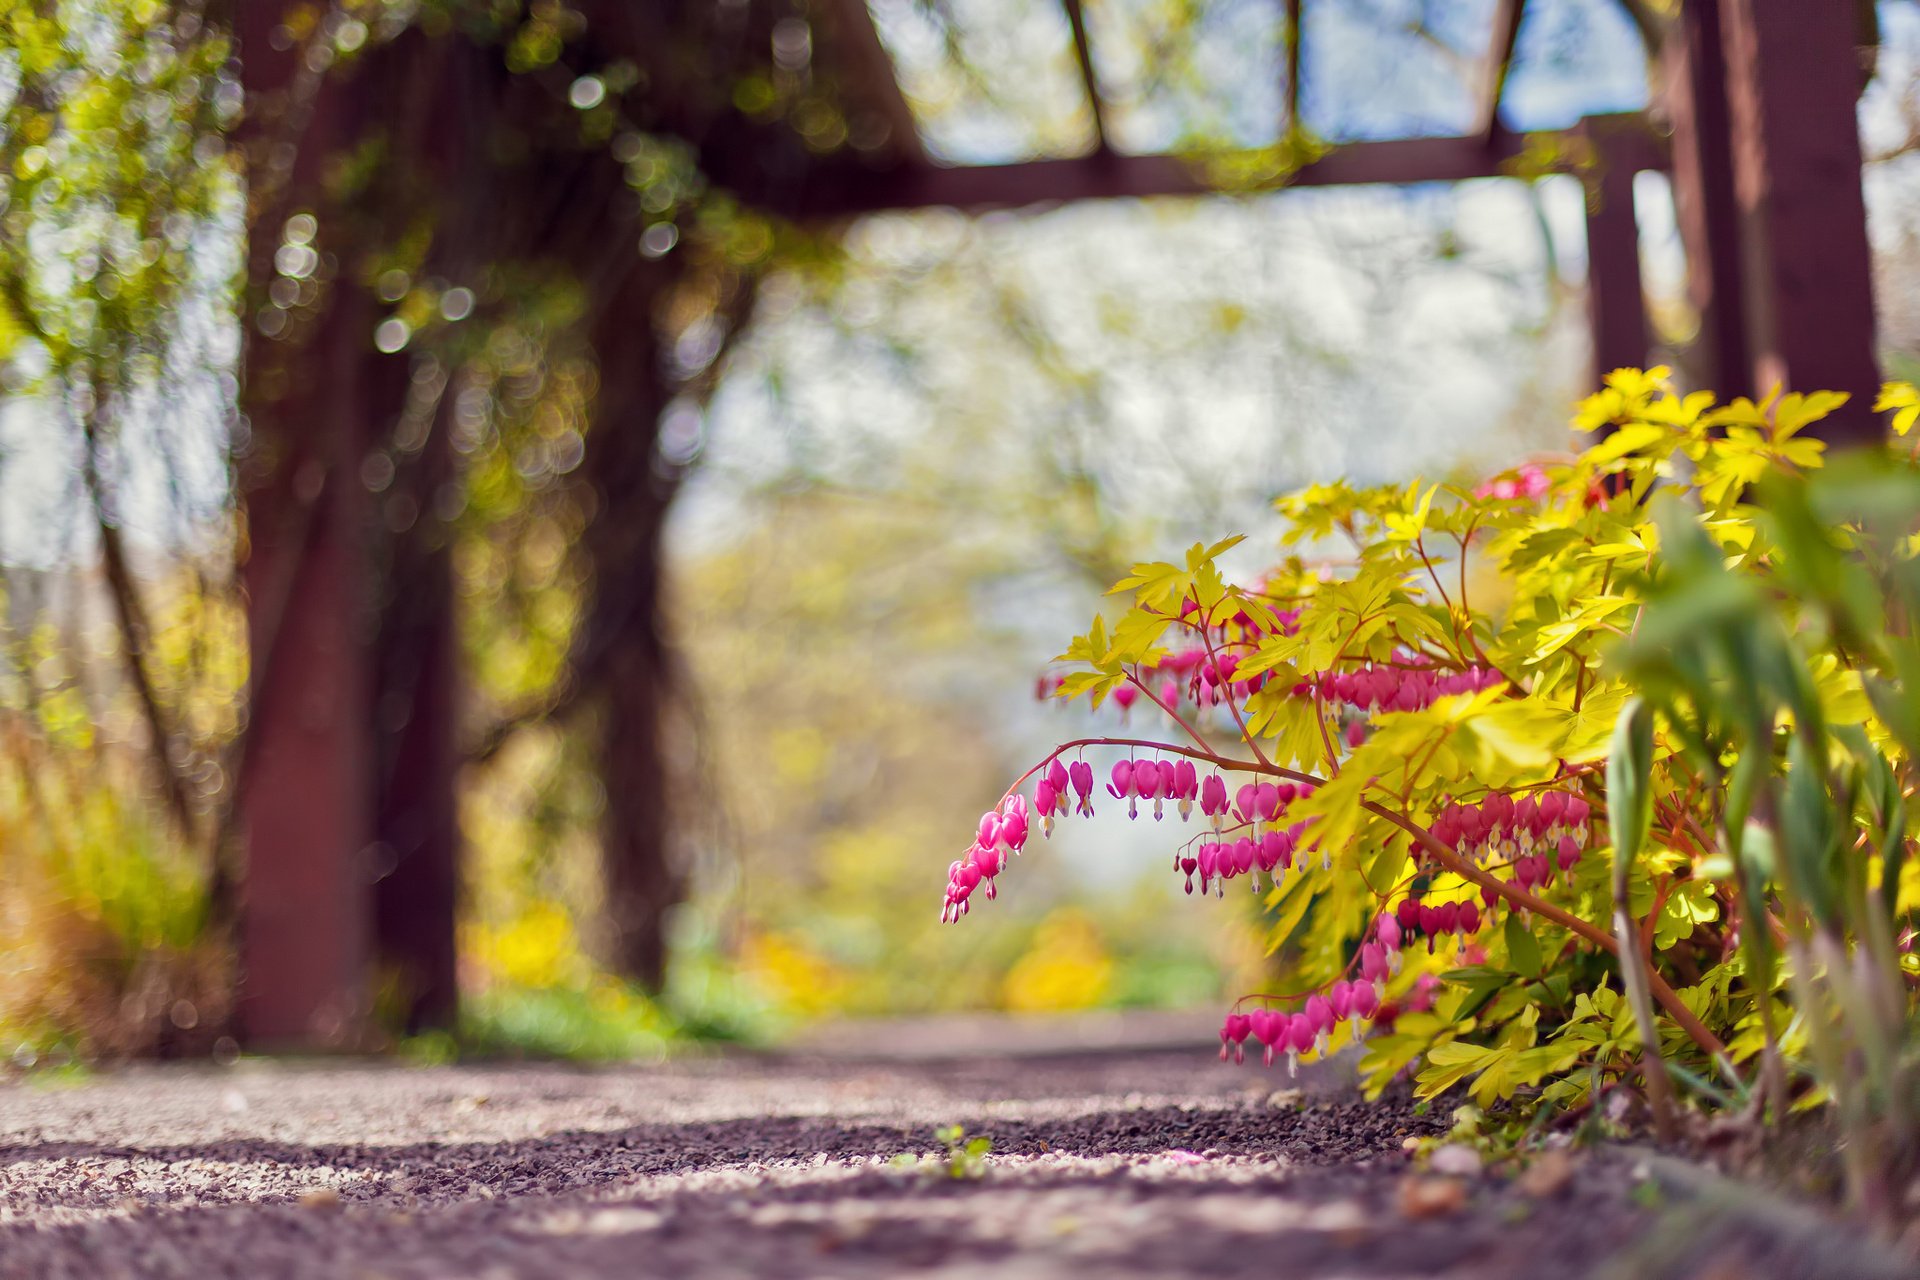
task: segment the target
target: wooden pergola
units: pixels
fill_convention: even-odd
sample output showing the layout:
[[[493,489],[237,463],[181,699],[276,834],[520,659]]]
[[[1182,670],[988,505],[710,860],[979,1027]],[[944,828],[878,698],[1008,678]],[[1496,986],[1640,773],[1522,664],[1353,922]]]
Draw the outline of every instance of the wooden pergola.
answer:
[[[1667,26],[1627,0],[1658,50],[1652,111],[1586,118],[1570,133],[1584,145],[1562,149],[1589,182],[1588,255],[1596,372],[1646,362],[1649,344],[1642,302],[1632,176],[1643,169],[1669,172],[1687,259],[1687,289],[1703,325],[1692,368],[1721,395],[1761,393],[1774,386],[1849,390],[1855,401],[1835,429],[1861,437],[1878,430],[1867,410],[1878,380],[1856,104],[1872,65],[1871,7],[1838,0],[1685,0]],[[891,167],[847,174],[810,193],[805,212],[840,215],[941,206],[973,211],[1097,199],[1207,195],[1211,190],[1191,156],[1119,154],[1109,143],[1106,107],[1079,0],[1059,0],[1069,21],[1080,78],[1095,121],[1095,146],[1086,156],[989,166],[936,166],[911,135]],[[1448,182],[1513,175],[1529,140],[1502,123],[1503,102],[1529,0],[1497,0],[1480,61],[1472,130],[1461,135],[1342,144],[1284,179],[1287,187]],[[891,122],[904,133],[914,125],[862,0],[837,0],[843,24],[871,69]],[[1302,9],[1314,0],[1286,0],[1286,119],[1300,119]]]
[[[1594,371],[1646,363],[1650,351],[1632,187],[1637,171],[1669,173],[1687,259],[1687,292],[1702,321],[1689,369],[1724,397],[1781,387],[1849,391],[1851,404],[1822,427],[1832,441],[1867,441],[1881,429],[1869,409],[1879,382],[1856,104],[1867,78],[1871,7],[1844,0],[1683,0],[1672,19],[1625,0],[1656,50],[1649,112],[1588,117],[1559,142],[1565,167],[1585,178]],[[454,1008],[453,926],[458,837],[453,820],[455,695],[445,668],[422,689],[398,751],[407,786],[432,816],[390,899],[370,888],[366,849],[375,801],[361,759],[377,735],[367,683],[360,566],[351,553],[359,500],[328,488],[321,496],[306,586],[292,602],[258,586],[253,600],[255,640],[269,627],[290,637],[270,672],[256,671],[254,734],[261,766],[244,791],[249,830],[242,932],[245,1031],[256,1044],[341,1044],[340,1025],[364,1012],[378,940],[432,1021]],[[969,212],[1101,199],[1209,196],[1203,170],[1190,156],[1126,154],[1116,148],[1081,0],[1061,0],[1093,126],[1093,147],[1082,155],[989,165],[943,165],[932,159],[865,0],[828,0],[814,11],[816,58],[832,61],[853,91],[848,108],[880,123],[885,145],[819,159],[777,179],[720,148],[699,157],[704,171],[745,200],[798,220],[833,221],[881,211],[949,207]],[[1530,7],[1526,0],[1497,0],[1478,70],[1471,129],[1459,135],[1340,144],[1286,177],[1285,186],[1430,183],[1513,176],[1533,141],[1503,123],[1503,98]],[[1300,118],[1303,9],[1334,0],[1284,0],[1286,126]],[[429,631],[443,654],[452,646],[447,566],[428,558]],[[308,405],[309,423],[350,466],[366,427]],[[249,51],[245,64],[255,85],[287,82],[295,70]],[[266,3],[243,7],[241,49],[267,43]],[[256,556],[265,564],[286,535],[255,519]],[[585,6],[618,34],[625,0]]]

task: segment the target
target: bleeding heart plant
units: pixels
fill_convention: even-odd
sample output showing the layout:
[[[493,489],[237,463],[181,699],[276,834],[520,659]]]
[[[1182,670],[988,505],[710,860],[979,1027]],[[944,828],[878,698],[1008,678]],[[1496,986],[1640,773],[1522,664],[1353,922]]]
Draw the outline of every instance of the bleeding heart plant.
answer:
[[[1565,459],[1530,463],[1479,485],[1316,486],[1280,499],[1288,557],[1249,585],[1230,583],[1219,561],[1240,539],[1192,547],[1182,563],[1141,563],[1112,590],[1127,607],[1074,640],[1041,691],[1150,714],[1163,731],[1075,739],[1049,752],[983,820],[974,846],[950,869],[943,916],[956,920],[1022,848],[1031,811],[1049,836],[1056,816],[1094,812],[1094,754],[1114,754],[1103,791],[1130,813],[1199,821],[1173,840],[1172,864],[1188,891],[1223,893],[1237,879],[1262,895],[1291,990],[1245,996],[1224,1017],[1222,1056],[1299,1059],[1365,1039],[1362,1072],[1375,1092],[1410,1067],[1423,1098],[1464,1083],[1480,1104],[1517,1097],[1566,1109],[1600,1102],[1592,1090],[1642,1094],[1664,1125],[1676,1079],[1701,1101],[1777,1114],[1801,1100],[1862,1097],[1860,1063],[1872,1063],[1873,1158],[1914,1173],[1920,1070],[1915,1064],[1912,936],[1920,882],[1905,832],[1920,750],[1920,560],[1920,474],[1910,457],[1853,462],[1811,485],[1825,446],[1803,431],[1845,401],[1832,392],[1730,402],[1674,393],[1661,370],[1619,370],[1581,407],[1574,426],[1598,442]],[[1891,386],[1879,405],[1911,428],[1920,392]]]

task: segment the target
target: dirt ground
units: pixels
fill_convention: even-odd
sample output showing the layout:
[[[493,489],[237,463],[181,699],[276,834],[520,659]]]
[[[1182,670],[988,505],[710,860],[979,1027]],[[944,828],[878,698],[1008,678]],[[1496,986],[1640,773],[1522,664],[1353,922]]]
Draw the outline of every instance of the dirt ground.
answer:
[[[1598,1280],[1856,1280],[1915,1274],[1803,1209],[1671,1180],[1659,1159],[1622,1148],[1577,1155],[1557,1179],[1489,1169],[1449,1179],[1411,1172],[1404,1139],[1441,1126],[1402,1102],[1362,1103],[1333,1071],[1304,1074],[1291,1093],[1284,1072],[1221,1066],[1201,1047],[1155,1039],[1004,1037],[964,1025],[919,1053],[899,1053],[898,1035],[856,1031],[804,1054],[731,1056],[599,1070],[546,1066],[411,1068],[383,1064],[243,1062],[231,1068],[141,1068],[96,1076],[81,1085],[0,1084],[0,1277],[787,1277],[830,1276],[1053,1277],[1594,1277]],[[933,1129],[956,1123],[994,1143],[978,1177],[958,1180],[893,1165],[893,1156],[934,1150]]]

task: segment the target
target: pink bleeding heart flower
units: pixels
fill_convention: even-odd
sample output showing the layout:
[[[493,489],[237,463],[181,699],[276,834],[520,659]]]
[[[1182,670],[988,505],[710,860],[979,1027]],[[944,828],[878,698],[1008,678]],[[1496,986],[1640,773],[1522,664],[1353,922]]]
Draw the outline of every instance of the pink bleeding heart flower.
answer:
[[[1265,1009],[1258,1009],[1251,1015],[1253,1036],[1264,1046],[1263,1063],[1271,1066],[1275,1048],[1285,1034],[1287,1027],[1287,1016]]]
[[[1458,903],[1457,931],[1464,935],[1472,935],[1479,931],[1481,924],[1481,911],[1477,904],[1469,900]]]
[[[1541,819],[1548,828],[1559,825],[1566,813],[1567,797],[1565,793],[1555,790],[1544,793],[1539,799],[1539,808]]]
[[[1185,856],[1180,859],[1179,868],[1186,874],[1185,891],[1189,896],[1194,892],[1193,875],[1199,864],[1198,859],[1194,856]]]
[[[1206,892],[1210,884],[1221,876],[1220,861],[1224,846],[1217,842],[1208,842],[1200,846],[1198,863],[1201,879],[1201,891]]]
[[[1346,980],[1338,980],[1331,985],[1328,994],[1328,1001],[1336,1020],[1344,1021],[1351,1016],[1353,1005],[1353,987]]]
[[[977,844],[983,847],[991,848],[999,843],[1002,820],[998,811],[990,811],[982,816],[979,822],[977,832]]]
[[[1580,862],[1582,855],[1581,844],[1569,833],[1561,837],[1558,843],[1556,862],[1560,870],[1569,871]]]
[[[981,879],[989,882],[1000,873],[1005,864],[1005,856],[998,848],[978,843],[971,849],[971,859]]]
[[[1378,943],[1365,943],[1360,950],[1360,968],[1362,976],[1368,983],[1382,982],[1388,976],[1389,968],[1386,952]]]
[[[1029,833],[1029,810],[1024,795],[1016,793],[1006,800],[1002,812],[999,833],[1000,841],[1017,853],[1023,848]]]
[[[1252,821],[1256,814],[1258,789],[1255,784],[1248,783],[1239,787],[1235,796],[1234,815],[1243,821]]]
[[[1208,776],[1200,786],[1200,806],[1203,813],[1209,817],[1214,817],[1224,814],[1228,809],[1229,805],[1224,778],[1216,773]]]
[[[1255,864],[1256,858],[1254,841],[1249,837],[1243,836],[1233,843],[1233,868],[1236,875],[1248,873]]]
[[[1313,1048],[1318,1033],[1313,1021],[1305,1012],[1293,1014],[1289,1021],[1288,1036],[1288,1047],[1295,1052],[1307,1052]]]
[[[1578,795],[1573,795],[1567,800],[1564,817],[1567,825],[1577,828],[1583,827],[1587,824],[1590,814],[1590,806],[1584,798]]]
[[[1510,830],[1514,807],[1512,799],[1504,793],[1495,793],[1486,800],[1482,807],[1489,820],[1489,829],[1495,831],[1503,831]]]
[[[1379,1003],[1378,992],[1374,985],[1365,982],[1352,984],[1350,988],[1352,1016],[1363,1019],[1371,1018],[1378,1008]]]
[[[1388,950],[1398,950],[1403,943],[1403,934],[1399,922],[1394,915],[1382,912],[1377,919],[1375,926],[1375,936],[1381,946]]]
[[[1304,1008],[1305,1015],[1314,1026],[1316,1037],[1316,1044],[1324,1050],[1324,1037],[1334,1029],[1337,1021],[1331,1003],[1326,996],[1318,994],[1309,997]]]
[[[1165,781],[1171,781],[1162,777],[1164,767],[1153,759],[1135,761],[1133,778],[1135,791],[1142,799],[1150,799],[1162,796],[1165,791]]]
[[[1174,760],[1173,765],[1173,794],[1180,800],[1196,800],[1200,794],[1200,770],[1195,770],[1193,760]]]
[[[1035,785],[1034,809],[1042,819],[1043,829],[1050,832],[1049,823],[1056,811],[1063,803],[1049,780],[1043,777]]]
[[[1230,1049],[1234,1062],[1244,1062],[1244,1042],[1252,1030],[1251,1021],[1248,1015],[1229,1013],[1226,1017],[1220,1033],[1222,1044],[1221,1061],[1227,1060]]]
[[[1092,767],[1086,761],[1075,761],[1068,770],[1071,785],[1078,798],[1077,803],[1077,813],[1082,816],[1093,816],[1094,810],[1090,799],[1094,782]]]

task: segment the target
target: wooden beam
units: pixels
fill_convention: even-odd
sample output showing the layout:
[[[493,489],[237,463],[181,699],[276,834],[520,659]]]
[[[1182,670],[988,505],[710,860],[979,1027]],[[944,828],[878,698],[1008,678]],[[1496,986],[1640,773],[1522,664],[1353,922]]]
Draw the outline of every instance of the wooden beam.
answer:
[[[851,70],[864,91],[864,97],[880,111],[888,124],[890,144],[902,163],[923,165],[929,162],[912,110],[897,80],[894,65],[881,39],[866,0],[833,0],[825,9]]]
[[[1871,253],[1867,233],[1856,109],[1862,81],[1853,5],[1792,0],[1722,0],[1721,10],[1731,128],[1732,169],[1745,274],[1746,329],[1756,390],[1843,390],[1853,398],[1841,412],[1818,426],[1829,441],[1864,441],[1879,438],[1884,428],[1870,410],[1880,381],[1876,350]]]
[[[1111,150],[1106,115],[1106,105],[1100,90],[1092,58],[1081,0],[1061,0],[1069,23],[1082,83],[1091,108],[1096,140],[1095,148],[1097,153],[1104,154]]]
[[[1490,46],[1484,63],[1473,131],[1491,144],[1500,130],[1499,109],[1508,77],[1525,8],[1525,0],[1496,0]]]
[[[947,206],[974,212],[1091,199],[1215,195],[1201,165],[1184,157],[1111,155],[1034,161],[1005,165],[842,172],[835,181],[818,183],[802,197],[797,217],[828,218],[880,211]],[[1505,175],[1505,165],[1525,148],[1525,136],[1505,134],[1491,147],[1475,135],[1356,143],[1342,146],[1296,172],[1287,185],[1307,187],[1340,185],[1451,182]],[[1653,135],[1642,128],[1643,143],[1623,126],[1623,160],[1637,169],[1664,169],[1665,157]],[[1619,119],[1641,123],[1636,112]]]

